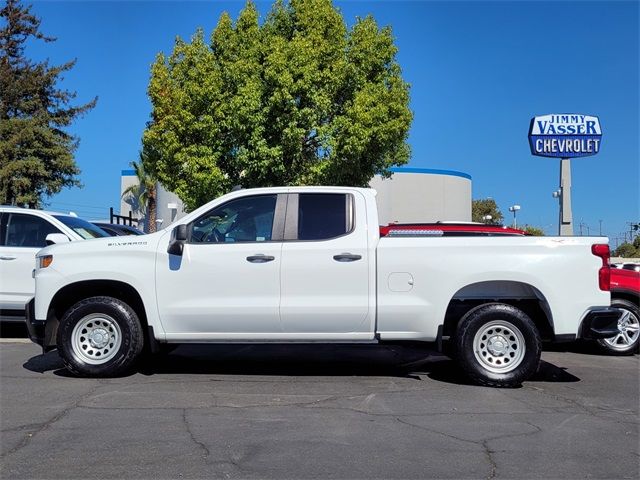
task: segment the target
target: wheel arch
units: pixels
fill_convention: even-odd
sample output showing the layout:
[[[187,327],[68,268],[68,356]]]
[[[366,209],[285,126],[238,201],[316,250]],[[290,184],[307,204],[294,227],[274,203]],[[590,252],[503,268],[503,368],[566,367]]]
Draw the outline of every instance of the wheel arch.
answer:
[[[491,281],[483,281],[467,285],[459,289],[450,300],[446,310],[443,328],[443,338],[447,339],[453,337],[460,321],[471,311],[482,305],[493,303],[501,303],[511,305],[521,310],[529,316],[538,329],[543,340],[553,340],[555,336],[555,330],[550,306],[548,301],[542,292],[534,286],[527,283],[509,280],[493,280]]]
[[[629,301],[640,308],[640,293],[635,292],[631,290],[621,289],[612,289],[611,294],[611,298],[612,302],[617,299]]]
[[[147,341],[148,329],[148,323],[146,311],[141,295],[134,287],[125,282],[114,280],[84,280],[69,284],[60,289],[53,297],[49,305],[46,329],[47,333],[45,341],[47,347],[54,346],[59,323],[65,313],[71,306],[84,299],[97,296],[106,296],[118,299],[129,305],[135,312],[139,319]]]

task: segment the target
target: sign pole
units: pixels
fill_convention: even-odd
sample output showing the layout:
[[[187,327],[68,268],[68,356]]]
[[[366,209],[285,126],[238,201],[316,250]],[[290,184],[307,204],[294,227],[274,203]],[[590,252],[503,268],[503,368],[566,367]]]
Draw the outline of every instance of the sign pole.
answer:
[[[573,236],[573,228],[571,202],[571,173],[570,158],[562,158],[560,168],[560,207],[559,230],[559,236]]]

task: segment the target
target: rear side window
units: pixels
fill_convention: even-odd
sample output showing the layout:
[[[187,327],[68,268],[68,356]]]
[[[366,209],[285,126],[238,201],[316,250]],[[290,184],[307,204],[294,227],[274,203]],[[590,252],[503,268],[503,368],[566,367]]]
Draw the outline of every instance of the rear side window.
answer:
[[[346,194],[299,194],[298,225],[297,239],[302,240],[325,240],[341,236],[351,231],[352,226],[351,203],[351,196]]]
[[[5,246],[18,247],[46,247],[46,236],[51,233],[61,233],[59,229],[43,218],[33,215],[11,213],[6,215],[7,220],[7,224],[4,230],[5,234],[3,243]]]

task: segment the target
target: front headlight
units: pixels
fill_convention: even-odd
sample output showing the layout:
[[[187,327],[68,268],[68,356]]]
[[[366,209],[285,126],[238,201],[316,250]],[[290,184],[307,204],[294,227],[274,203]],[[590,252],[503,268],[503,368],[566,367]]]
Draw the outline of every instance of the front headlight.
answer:
[[[53,256],[51,255],[45,255],[41,256],[37,256],[37,268],[39,269],[46,268],[52,264],[53,260]]]

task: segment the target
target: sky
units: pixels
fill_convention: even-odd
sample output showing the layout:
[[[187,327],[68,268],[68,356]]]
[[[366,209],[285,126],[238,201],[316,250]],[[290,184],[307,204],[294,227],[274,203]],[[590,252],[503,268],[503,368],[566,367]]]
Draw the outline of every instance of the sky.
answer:
[[[473,198],[494,198],[505,216],[505,223],[513,221],[507,207],[519,204],[518,223],[541,227],[549,234],[557,234],[558,201],[551,196],[559,184],[560,160],[531,156],[527,136],[531,117],[552,113],[579,113],[599,116],[603,132],[600,154],[572,160],[572,199],[575,234],[607,234],[615,247],[629,231],[628,222],[640,222],[639,9],[638,1],[531,1],[334,1],[350,26],[357,17],[372,14],[379,24],[392,26],[404,79],[411,84],[411,107],[414,117],[409,139],[413,154],[408,166],[461,171],[472,176]],[[66,189],[48,200],[50,209],[73,211],[88,218],[104,218],[110,206],[119,207],[120,173],[137,159],[141,138],[152,107],[146,94],[151,64],[158,52],[170,53],[177,35],[188,40],[198,27],[203,27],[208,36],[224,10],[236,18],[245,1],[40,1],[33,2],[33,12],[42,19],[41,31],[59,38],[55,43],[30,42],[27,55],[58,64],[77,57],[77,65],[59,85],[78,92],[78,103],[99,97],[97,107],[73,125],[70,131],[81,138],[76,155],[84,188]],[[260,13],[265,15],[272,2],[257,2]]]

